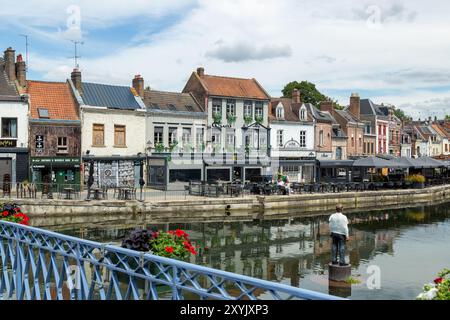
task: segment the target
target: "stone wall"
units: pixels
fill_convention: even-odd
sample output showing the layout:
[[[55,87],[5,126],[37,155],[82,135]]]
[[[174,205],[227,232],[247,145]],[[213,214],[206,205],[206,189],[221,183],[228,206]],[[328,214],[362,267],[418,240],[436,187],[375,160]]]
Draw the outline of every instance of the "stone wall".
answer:
[[[274,219],[286,217],[322,214],[333,212],[337,203],[342,203],[346,212],[412,206],[421,204],[425,205],[450,201],[450,184],[421,190],[396,190],[342,193],[338,194],[311,194],[284,196],[250,196],[242,198],[224,199],[208,199],[149,202],[128,201],[91,201],[25,200],[16,201],[21,205],[23,211],[30,214],[32,225],[38,227],[53,229],[76,227],[86,227],[93,224],[131,226],[136,226],[148,223],[180,222],[191,221],[229,221],[259,219]]]

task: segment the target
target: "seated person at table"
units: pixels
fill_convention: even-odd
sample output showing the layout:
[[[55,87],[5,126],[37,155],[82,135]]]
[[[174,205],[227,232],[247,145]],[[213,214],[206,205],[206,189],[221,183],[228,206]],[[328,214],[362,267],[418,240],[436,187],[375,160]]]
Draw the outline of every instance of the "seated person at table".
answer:
[[[286,193],[286,188],[285,183],[280,177],[277,182],[277,187],[279,191],[280,189],[284,196]]]

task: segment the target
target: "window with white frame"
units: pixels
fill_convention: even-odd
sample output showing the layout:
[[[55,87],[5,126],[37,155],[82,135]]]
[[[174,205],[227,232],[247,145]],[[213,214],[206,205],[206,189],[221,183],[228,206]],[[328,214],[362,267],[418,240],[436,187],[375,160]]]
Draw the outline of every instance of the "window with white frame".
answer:
[[[211,135],[211,141],[213,145],[221,145],[221,134],[220,130],[216,129],[213,129]]]
[[[222,114],[222,101],[223,100],[214,98],[212,101],[212,114]]]
[[[154,142],[155,146],[163,143],[163,127],[155,127],[154,130]]]
[[[204,129],[202,128],[197,128],[196,131],[196,144],[198,149],[201,149],[202,143],[203,145],[204,135]]]
[[[62,153],[68,153],[68,148],[67,137],[58,137],[57,142],[57,153],[61,154]]]
[[[258,117],[263,117],[263,103],[259,101],[258,101],[256,102],[255,103],[255,116]]]
[[[306,121],[307,119],[307,112],[305,107],[302,107],[300,111],[300,120],[302,121]]]
[[[284,146],[283,145],[283,130],[277,130],[277,145],[280,147]]]
[[[276,115],[277,119],[284,119],[284,110],[282,106],[280,104],[278,107],[277,105],[276,111]]]
[[[324,134],[323,130],[320,130],[319,135],[319,145],[322,146],[324,145]]]
[[[299,143],[301,148],[305,148],[306,146],[306,131],[300,131],[300,136]]]
[[[183,132],[182,137],[183,146],[186,146],[191,143],[191,128],[183,128]]]
[[[236,109],[236,101],[233,99],[227,99],[227,103],[226,107],[227,115],[233,115],[233,117],[236,113],[235,111]]]
[[[177,128],[173,127],[170,127],[169,130],[169,145],[175,145],[173,144],[177,143]]]
[[[248,100],[244,101],[244,117],[251,117],[253,112],[253,105],[252,101]]]
[[[226,147],[227,149],[231,148],[234,148],[235,138],[235,134],[234,130],[228,130],[226,134]]]
[[[1,121],[1,137],[4,138],[17,138],[17,118],[2,118]]]

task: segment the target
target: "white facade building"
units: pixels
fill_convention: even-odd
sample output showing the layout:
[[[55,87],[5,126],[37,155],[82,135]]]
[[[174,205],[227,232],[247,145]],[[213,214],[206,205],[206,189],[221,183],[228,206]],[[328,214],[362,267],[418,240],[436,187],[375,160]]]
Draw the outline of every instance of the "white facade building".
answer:
[[[288,176],[291,182],[299,182],[312,181],[314,177],[314,173],[316,153],[314,144],[315,142],[315,128],[313,119],[305,105],[300,103],[300,95],[295,92],[292,99],[283,98],[277,99],[272,99],[269,116],[271,132],[270,142],[272,167],[274,167],[274,163],[278,164],[278,172]]]

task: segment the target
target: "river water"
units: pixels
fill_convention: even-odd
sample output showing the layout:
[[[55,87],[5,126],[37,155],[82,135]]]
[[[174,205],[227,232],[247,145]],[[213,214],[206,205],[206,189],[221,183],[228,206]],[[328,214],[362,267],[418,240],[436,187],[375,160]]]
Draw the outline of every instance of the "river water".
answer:
[[[183,223],[147,226],[162,229],[182,229],[189,233],[194,243],[200,247],[198,255],[191,258],[190,262],[241,274],[352,299],[414,299],[421,291],[424,284],[433,280],[439,271],[446,267],[450,269],[450,203],[438,205],[354,213],[348,213],[350,233],[350,240],[347,246],[347,256],[352,266],[352,277],[357,283],[350,284],[332,283],[328,281],[328,264],[330,260],[330,240],[327,220],[329,215],[271,220],[257,220],[248,222],[206,223]],[[131,230],[105,226],[93,226],[87,229],[65,230],[64,233],[95,241],[118,243]]]

